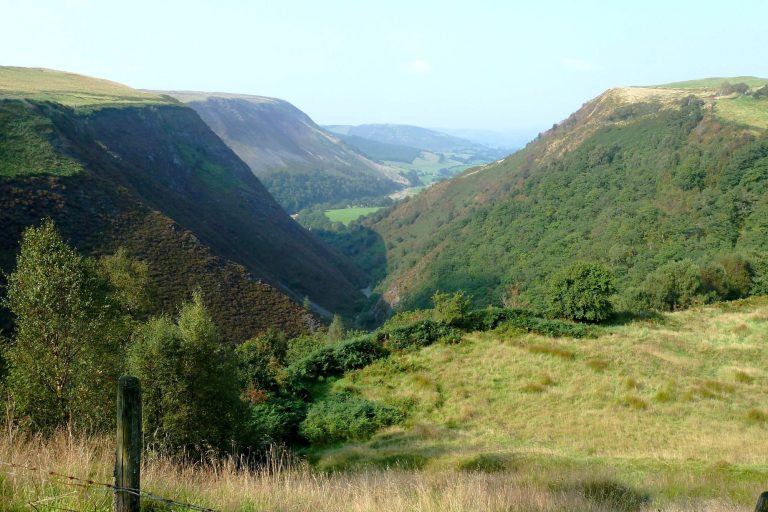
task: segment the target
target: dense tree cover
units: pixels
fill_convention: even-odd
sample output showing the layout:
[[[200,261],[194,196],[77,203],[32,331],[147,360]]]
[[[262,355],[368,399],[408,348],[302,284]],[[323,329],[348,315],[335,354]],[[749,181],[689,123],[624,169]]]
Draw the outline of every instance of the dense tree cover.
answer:
[[[377,282],[385,278],[386,268],[386,249],[382,237],[375,231],[364,224],[364,219],[359,219],[346,226],[339,222],[332,222],[324,213],[326,209],[343,208],[350,203],[326,203],[321,205],[315,205],[304,209],[299,212],[297,218],[298,222],[318,236],[327,244],[349,258],[361,268],[367,275],[371,284]],[[394,202],[388,197],[375,197],[354,201],[354,206],[378,206],[382,207],[391,206]]]
[[[385,242],[387,273],[382,289],[397,289],[400,309],[426,306],[434,290],[467,290],[478,304],[497,304],[510,286],[519,288],[519,301],[546,311],[549,279],[575,260],[597,261],[614,274],[616,291],[625,305],[652,272],[670,262],[687,258],[704,268],[723,258],[746,258],[753,266],[750,294],[765,280],[765,272],[754,262],[763,261],[768,242],[768,135],[758,136],[738,126],[724,123],[709,113],[698,99],[690,98],[671,109],[652,103],[613,107],[606,101],[598,106],[609,110],[598,115],[615,118],[589,130],[581,126],[578,115],[500,164],[431,189],[387,211],[379,212],[364,224],[379,233]],[[551,155],[552,145],[567,144],[568,149]],[[591,112],[599,107],[591,103],[584,110]]]
[[[273,171],[259,177],[272,195],[287,212],[294,213],[302,209],[316,204],[342,201],[374,196],[382,196],[397,190],[398,186],[383,177],[362,174],[341,175],[318,172],[305,172]]]

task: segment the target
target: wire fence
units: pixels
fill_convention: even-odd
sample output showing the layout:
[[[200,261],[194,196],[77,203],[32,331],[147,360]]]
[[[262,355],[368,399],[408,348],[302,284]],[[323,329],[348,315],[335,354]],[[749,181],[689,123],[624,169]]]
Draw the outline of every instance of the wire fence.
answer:
[[[24,473],[32,473],[40,475],[48,482],[76,487],[89,488],[98,488],[107,489],[113,492],[122,492],[159,502],[177,508],[202,512],[219,512],[218,510],[182,502],[167,498],[142,490],[120,487],[111,484],[65,474],[41,468],[8,462],[0,461],[1,466],[9,469],[4,470],[0,469],[0,473],[13,476],[20,476]],[[38,510],[37,506],[67,496],[61,495],[28,502],[33,509]],[[72,509],[50,505],[44,505],[52,509],[76,512]]]

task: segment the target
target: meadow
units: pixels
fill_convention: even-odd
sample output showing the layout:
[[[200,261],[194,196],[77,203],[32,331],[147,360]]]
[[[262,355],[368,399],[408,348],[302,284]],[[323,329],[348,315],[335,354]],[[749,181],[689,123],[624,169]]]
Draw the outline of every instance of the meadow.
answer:
[[[349,208],[329,209],[324,212],[327,218],[332,222],[340,222],[346,225],[359,218],[377,211],[381,209],[381,207],[347,207]]]
[[[457,344],[438,343],[418,350],[406,350],[323,384],[328,392],[348,391],[409,410],[405,423],[379,431],[370,441],[312,450],[293,456],[275,449],[267,465],[246,470],[235,458],[180,464],[153,452],[147,455],[142,478],[143,488],[154,494],[219,510],[286,511],[400,511],[613,510],[714,511],[749,510],[768,485],[768,435],[766,330],[768,326],[768,298],[760,297],[600,327],[596,338],[553,338],[507,329],[468,334]],[[0,463],[14,463],[109,483],[114,443],[109,436],[86,438],[60,433],[49,438],[27,435],[9,424],[0,435]],[[2,466],[0,470],[0,499],[4,510],[27,510],[31,502],[37,510],[109,510],[110,497],[108,489],[72,486],[60,477]],[[149,501],[144,510],[174,510]]]

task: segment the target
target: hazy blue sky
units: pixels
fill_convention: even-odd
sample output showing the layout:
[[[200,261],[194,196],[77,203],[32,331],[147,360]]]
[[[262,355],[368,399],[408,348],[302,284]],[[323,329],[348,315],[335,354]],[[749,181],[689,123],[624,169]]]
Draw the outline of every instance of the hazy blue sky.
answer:
[[[587,100],[612,86],[661,83],[709,76],[768,75],[767,42],[768,1],[742,0],[733,3],[708,1],[472,1],[328,0],[216,1],[0,0],[0,65],[35,66],[66,70],[115,80],[139,88],[226,91],[273,96],[289,100],[320,123],[392,122],[430,126],[538,131],[564,118]]]

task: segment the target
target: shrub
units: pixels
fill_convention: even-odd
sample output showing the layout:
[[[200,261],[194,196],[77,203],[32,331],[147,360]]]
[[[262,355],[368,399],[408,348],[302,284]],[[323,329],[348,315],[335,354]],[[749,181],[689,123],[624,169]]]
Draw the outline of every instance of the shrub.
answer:
[[[471,305],[471,296],[467,296],[461,289],[452,295],[448,293],[436,292],[432,297],[432,301],[434,305],[435,318],[448,324],[461,320],[464,315],[469,312]]]
[[[246,341],[236,348],[236,352],[241,378],[246,388],[262,390],[274,390],[277,386],[277,379],[280,371],[284,364],[287,350],[287,341],[284,334],[273,329],[269,329],[266,333]]]
[[[387,347],[395,349],[402,349],[427,346],[439,341],[454,343],[461,340],[461,333],[454,328],[444,323],[431,320],[422,320],[407,326],[385,331],[379,333],[378,338],[382,341],[386,343]]]
[[[671,311],[687,308],[701,299],[701,273],[699,267],[689,259],[684,260],[668,262],[647,276],[642,286],[636,293],[634,300],[639,303],[639,307],[644,306],[654,310]]]
[[[322,377],[340,375],[350,370],[361,368],[386,355],[386,351],[378,341],[371,335],[367,335],[338,343],[324,346],[312,352],[287,368],[287,380],[290,386],[302,388],[302,383]]]
[[[551,283],[549,301],[552,312],[556,316],[572,320],[592,322],[600,322],[605,320],[612,314],[612,306],[610,300],[611,295],[615,292],[613,275],[601,265],[595,263],[577,262],[555,277]]]
[[[210,449],[223,450],[231,447],[241,427],[240,419],[244,417],[245,405],[240,399],[240,383],[235,356],[230,346],[223,343],[209,314],[203,305],[201,295],[196,292],[192,302],[183,305],[175,323],[166,317],[154,318],[138,331],[135,342],[130,351],[129,368],[142,381],[143,416],[144,430],[148,441],[172,452],[186,452],[198,455]]]
[[[285,356],[285,364],[288,366],[304,358],[313,352],[327,345],[325,333],[319,331],[309,335],[304,335],[288,340],[287,344],[287,348]]]
[[[573,323],[560,320],[546,319],[535,316],[533,313],[522,310],[506,310],[507,312],[502,321],[498,324],[497,330],[502,332],[517,331],[531,332],[545,336],[554,337],[591,338],[596,337],[595,327],[586,325]]]
[[[532,318],[534,315],[526,310],[514,309],[506,309],[494,307],[489,307],[484,309],[474,310],[464,315],[460,321],[454,323],[456,326],[466,330],[475,331],[487,331],[496,328],[499,324],[513,316],[518,315],[530,315]]]
[[[417,309],[415,310],[397,312],[391,317],[381,326],[381,330],[386,331],[401,327],[405,327],[422,320],[429,320],[433,319],[434,311],[429,309]]]
[[[307,417],[307,403],[301,400],[287,397],[267,396],[266,401],[251,406],[246,426],[249,437],[249,445],[256,449],[270,444],[288,442],[296,442],[299,438],[299,429],[301,422]]]
[[[702,293],[711,295],[716,299],[732,300],[748,296],[751,290],[755,273],[750,262],[742,256],[737,254],[732,254],[719,257],[715,262],[701,268],[701,281]]]
[[[309,410],[306,418],[301,425],[301,432],[308,440],[314,444],[322,445],[348,441],[358,441],[367,439],[382,427],[394,424],[402,420],[403,416],[399,410],[388,406],[369,401],[349,393],[343,393],[330,396],[312,405]]]

